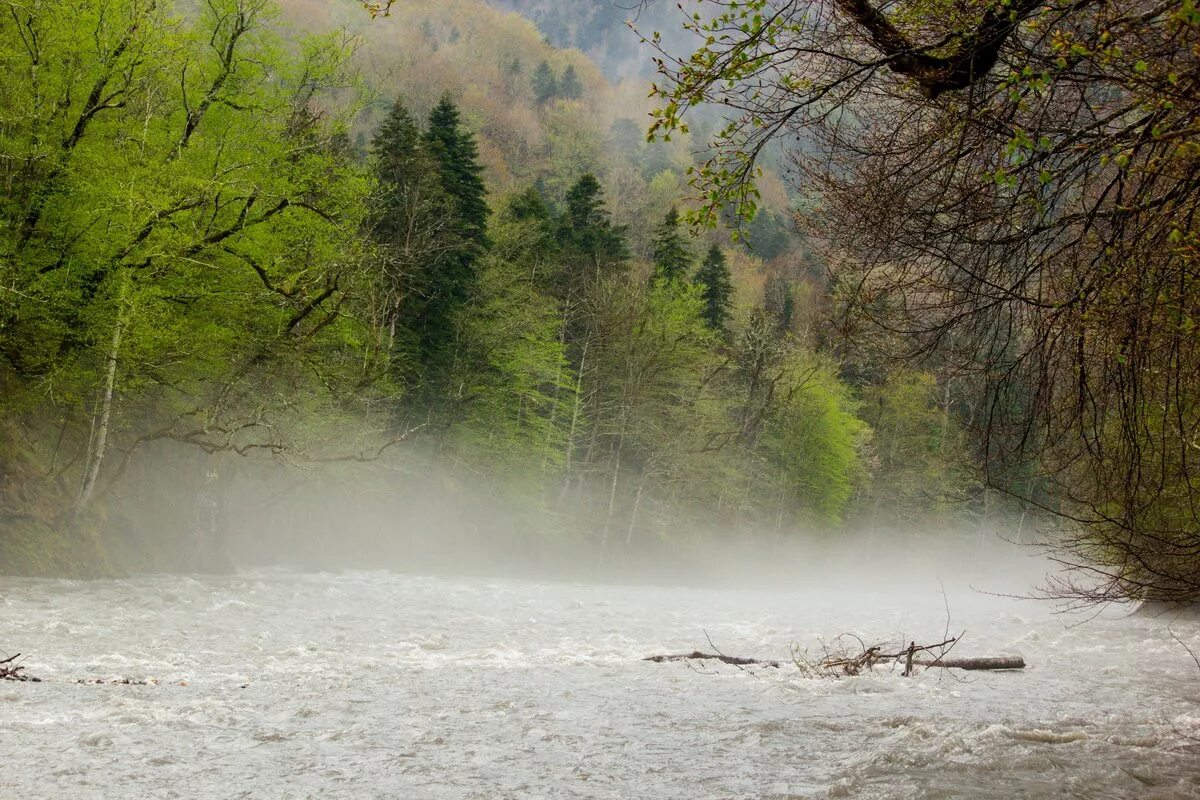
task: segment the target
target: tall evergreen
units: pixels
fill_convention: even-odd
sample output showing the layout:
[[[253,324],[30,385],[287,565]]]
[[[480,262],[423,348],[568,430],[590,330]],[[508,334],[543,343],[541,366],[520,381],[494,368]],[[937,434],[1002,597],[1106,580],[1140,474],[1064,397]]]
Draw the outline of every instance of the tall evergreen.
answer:
[[[546,61],[542,61],[536,69],[532,78],[532,85],[535,99],[538,104],[543,104],[559,95],[558,82],[550,66]]]
[[[694,257],[688,246],[680,225],[680,218],[676,208],[672,207],[668,212],[663,222],[656,228],[653,239],[653,256],[654,278],[668,282],[683,282],[694,265]]]
[[[449,379],[455,356],[454,350],[458,315],[477,284],[477,262],[488,246],[486,228],[489,211],[474,138],[462,125],[457,107],[448,96],[444,96],[430,114],[428,127],[422,139],[447,202],[439,227],[445,231],[439,247],[430,251],[422,274],[420,317],[414,326],[418,333],[417,354],[422,370],[422,402],[434,403]]]
[[[420,145],[421,133],[404,103],[397,98],[372,140],[371,151],[377,160],[377,168],[381,170],[381,177],[391,179],[383,173],[390,167],[401,164],[411,157]]]
[[[522,255],[524,261],[532,267],[531,275],[541,290],[546,288],[547,278],[558,265],[559,248],[556,235],[555,220],[551,210],[538,190],[531,187],[509,199],[505,211],[506,217],[523,228],[524,234],[520,241],[524,251]]]
[[[559,221],[559,243],[563,253],[564,266],[567,270],[566,281],[569,285],[576,285],[593,277],[623,268],[628,257],[624,226],[613,225],[604,204],[603,189],[593,174],[589,173],[580,177],[567,193],[566,208]]]
[[[463,127],[457,107],[447,93],[431,112],[425,138],[431,152],[439,162],[444,190],[456,200],[460,224],[460,232],[466,241],[486,248],[486,228],[489,211],[486,201],[486,190],[482,177],[482,167],[478,161],[477,146],[473,135]],[[471,253],[472,258],[479,253]]]
[[[378,185],[370,228],[372,238],[379,244],[382,257],[381,285],[387,294],[388,300],[383,322],[390,333],[393,365],[409,379],[418,380],[428,359],[431,329],[442,329],[446,324],[429,305],[428,299],[436,295],[433,285],[439,277],[437,256],[456,246],[456,234],[441,223],[453,210],[453,202],[444,189],[437,163],[428,151],[423,135],[402,102],[396,101],[371,142],[371,157]]]
[[[725,256],[718,246],[712,245],[695,277],[695,282],[703,286],[702,295],[705,303],[703,316],[710,326],[717,330],[725,330],[730,314],[733,290],[731,276]]]
[[[558,93],[563,97],[567,99],[578,99],[582,97],[583,93],[583,87],[579,79],[576,71],[573,65],[568,65],[565,70],[558,84]]]
[[[420,130],[403,103],[397,99],[372,140],[370,150],[380,190],[378,219],[373,230],[376,239],[385,243],[407,224],[401,213],[399,195],[407,191],[415,184],[430,176],[432,164],[425,149]]]

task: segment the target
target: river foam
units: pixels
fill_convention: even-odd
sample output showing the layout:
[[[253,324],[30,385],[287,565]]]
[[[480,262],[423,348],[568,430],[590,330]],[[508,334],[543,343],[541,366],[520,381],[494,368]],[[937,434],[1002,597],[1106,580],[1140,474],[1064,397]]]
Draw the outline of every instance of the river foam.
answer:
[[[958,674],[933,669],[911,680],[889,671],[834,681],[804,678],[795,669],[739,668],[717,664],[643,662],[644,655],[718,647],[726,653],[787,660],[793,644],[811,649],[845,631],[868,639],[939,640],[945,628],[945,605],[937,585],[915,592],[753,592],[419,577],[380,572],[311,574],[266,571],[226,578],[152,577],[93,582],[0,579],[0,645],[31,654],[24,666],[44,682],[0,685],[0,787],[13,798],[630,798],[1037,798],[1200,797],[1200,693],[1200,673],[1160,620],[1109,613],[1084,624],[1032,605],[950,589],[951,626],[968,631],[956,654],[1022,654],[1030,666],[1024,672]],[[1194,622],[1171,623],[1174,633],[1200,652],[1200,630]]]

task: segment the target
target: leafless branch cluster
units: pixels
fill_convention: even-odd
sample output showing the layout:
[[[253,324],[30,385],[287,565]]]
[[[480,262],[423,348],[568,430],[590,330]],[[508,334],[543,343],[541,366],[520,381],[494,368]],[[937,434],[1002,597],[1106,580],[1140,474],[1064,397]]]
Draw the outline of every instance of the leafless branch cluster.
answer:
[[[860,637],[850,634],[842,634],[831,642],[821,642],[819,654],[811,654],[808,650],[793,646],[792,661],[805,677],[820,678],[852,677],[871,671],[877,666],[903,666],[903,675],[907,677],[914,674],[914,668],[918,666],[938,666],[963,635],[953,637],[936,644],[918,645],[913,641],[908,646],[890,647],[886,644],[875,644],[868,646]],[[857,647],[853,647],[851,642],[857,643]]]
[[[874,6],[862,0],[767,0],[758,24],[747,26],[735,3],[717,2],[730,21],[708,31],[704,56],[662,60],[671,101],[660,120],[702,103],[719,102],[735,115],[700,183],[717,202],[737,200],[764,152],[784,141],[795,185],[810,201],[799,221],[824,248],[849,338],[883,340],[895,359],[935,364],[977,390],[973,419],[988,484],[1069,521],[1054,544],[1064,563],[1078,570],[1051,592],[1088,601],[1134,598],[1189,600],[1200,596],[1200,508],[1195,487],[1200,449],[1200,283],[1200,147],[1200,19],[1184,0],[1004,2],[977,0],[946,5],[943,14],[911,1]]]
[[[0,681],[40,682],[39,678],[33,677],[23,673],[23,667],[17,661],[21,654],[18,653],[10,657],[0,660]]]

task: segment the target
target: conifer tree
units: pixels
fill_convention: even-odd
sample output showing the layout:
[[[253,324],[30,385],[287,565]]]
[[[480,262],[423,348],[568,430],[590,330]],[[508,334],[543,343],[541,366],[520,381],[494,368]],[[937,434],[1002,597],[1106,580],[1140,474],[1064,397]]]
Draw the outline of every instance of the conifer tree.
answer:
[[[444,95],[430,115],[429,124],[423,139],[448,200],[446,223],[452,244],[441,253],[428,271],[424,287],[424,304],[417,352],[425,372],[425,386],[435,392],[448,374],[453,361],[453,349],[457,314],[470,296],[477,279],[476,263],[488,247],[486,228],[489,211],[474,138],[461,124],[458,109],[448,95]]]
[[[729,317],[732,300],[732,282],[725,255],[718,246],[712,245],[695,277],[695,282],[704,286],[702,295],[705,302],[703,317],[713,329],[724,331]]]
[[[653,241],[653,256],[654,278],[667,282],[684,282],[694,263],[694,259],[681,230],[679,214],[676,208],[672,207],[668,212],[664,220],[655,231]]]
[[[538,104],[544,104],[559,94],[558,82],[550,66],[546,61],[542,61],[536,69],[532,78],[532,85],[535,99]]]
[[[559,221],[559,244],[562,249],[567,273],[565,277],[568,285],[575,285],[591,278],[623,267],[628,257],[624,226],[614,226],[604,205],[603,189],[593,174],[589,173],[582,176],[567,193],[565,210]]]
[[[402,101],[397,100],[372,140],[370,151],[374,161],[375,173],[381,188],[381,212],[373,233],[378,241],[386,242],[407,223],[398,212],[399,194],[406,191],[429,174],[432,166],[422,140],[421,132]]]
[[[558,93],[563,97],[567,99],[578,99],[582,97],[583,93],[583,87],[579,79],[576,71],[573,65],[568,65],[565,70],[558,84]]]
[[[425,137],[431,152],[439,163],[444,190],[456,201],[464,240],[481,248],[486,247],[486,227],[489,211],[486,201],[486,189],[481,176],[482,168],[478,161],[477,146],[473,135],[463,127],[457,107],[447,93],[430,114],[428,130]],[[471,253],[472,258],[479,253]]]
[[[409,379],[420,381],[430,346],[430,330],[444,325],[427,301],[437,294],[434,287],[443,258],[458,247],[458,234],[447,221],[453,214],[453,201],[443,187],[438,165],[430,153],[421,131],[402,102],[397,100],[372,141],[370,153],[379,189],[374,199],[373,223],[370,228],[371,237],[381,246],[382,264],[381,285],[388,299],[381,324],[389,331],[392,362]]]
[[[531,187],[513,197],[508,201],[507,214],[512,220],[521,223],[527,232],[527,238],[523,240],[528,252],[525,254],[538,273],[543,273],[546,265],[556,253],[558,248],[555,233],[553,216],[541,193],[535,187]]]

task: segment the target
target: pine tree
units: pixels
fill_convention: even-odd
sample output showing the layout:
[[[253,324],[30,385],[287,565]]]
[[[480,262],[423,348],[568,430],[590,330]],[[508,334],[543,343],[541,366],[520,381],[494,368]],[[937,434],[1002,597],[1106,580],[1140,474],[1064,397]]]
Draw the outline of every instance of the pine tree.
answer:
[[[703,315],[710,326],[717,330],[725,330],[732,302],[732,283],[729,269],[724,254],[717,245],[712,245],[695,277],[695,282],[703,285],[703,296],[705,303]]]
[[[538,104],[544,104],[559,94],[558,82],[550,66],[546,61],[542,61],[536,69],[532,79],[532,83],[535,99]]]
[[[568,65],[565,70],[558,84],[558,91],[561,96],[567,99],[578,99],[582,97],[583,93],[583,87],[578,78],[577,73],[573,65]]]
[[[542,195],[534,186],[511,198],[508,203],[507,214],[512,220],[523,225],[527,236],[521,241],[526,251],[522,255],[525,260],[534,266],[535,274],[545,274],[547,264],[551,262],[558,249],[555,233],[553,216]]]
[[[679,214],[676,208],[672,207],[661,224],[656,229],[653,239],[653,254],[654,278],[667,282],[684,282],[694,263],[694,258],[681,231]]]

